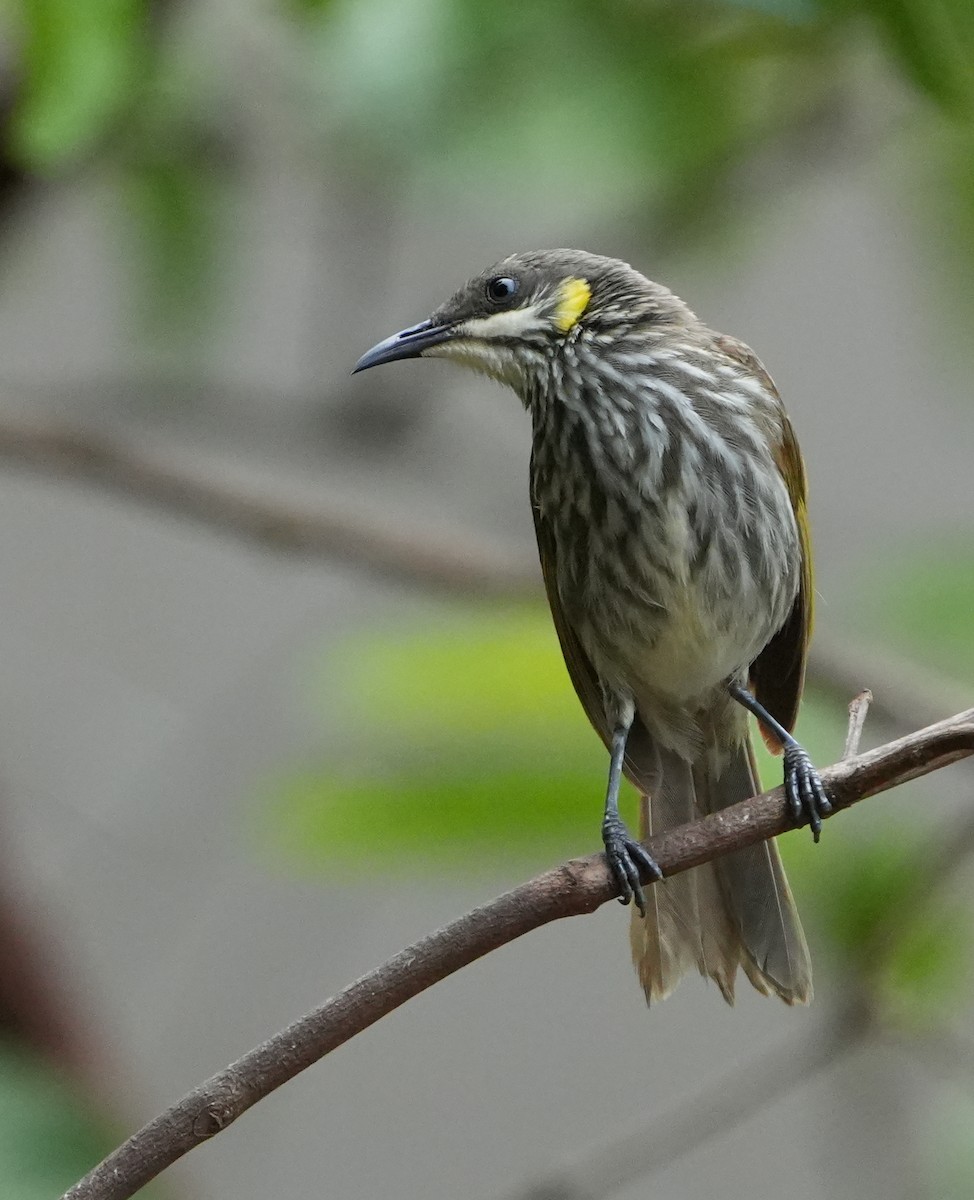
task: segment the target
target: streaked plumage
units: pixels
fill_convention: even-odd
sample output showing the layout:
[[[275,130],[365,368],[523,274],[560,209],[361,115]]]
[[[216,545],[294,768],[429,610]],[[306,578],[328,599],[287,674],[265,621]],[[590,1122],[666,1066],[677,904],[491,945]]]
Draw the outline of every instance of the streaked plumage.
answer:
[[[520,396],[532,419],[531,500],[548,598],[570,676],[589,719],[609,749],[625,747],[625,772],[643,794],[642,836],[745,798],[756,791],[745,709],[727,688],[752,683],[767,720],[784,726],[766,734],[776,750],[785,743],[795,809],[808,808],[814,829],[828,805],[806,756],[788,734],[797,716],[812,614],[803,464],[790,423],[767,371],[745,345],[709,330],[678,297],[617,261],[565,249],[512,256],[473,280],[422,324],[380,344],[356,368],[419,354],[452,358],[506,383]],[[695,869],[648,890],[648,912],[633,914],[632,951],[648,1000],[663,997],[694,964],[732,1000],[739,965],[756,988],[792,1003],[809,1001],[812,981],[807,947],[776,849],[769,842]],[[611,782],[603,837],[624,898],[638,888],[638,869],[653,866],[614,816]]]

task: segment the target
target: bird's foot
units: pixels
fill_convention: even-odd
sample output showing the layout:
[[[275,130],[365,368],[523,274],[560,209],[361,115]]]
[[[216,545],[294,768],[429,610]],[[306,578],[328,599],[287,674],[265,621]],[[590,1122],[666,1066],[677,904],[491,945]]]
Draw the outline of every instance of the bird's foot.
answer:
[[[832,812],[832,807],[820,778],[807,753],[799,743],[793,742],[784,748],[784,785],[787,799],[792,817],[797,825],[807,821],[811,828],[814,841],[819,842],[823,818]]]
[[[645,916],[645,898],[641,882],[641,873],[653,880],[661,880],[663,876],[659,866],[642,845],[631,837],[627,828],[620,818],[606,818],[603,823],[602,834],[608,865],[617,885],[620,903],[626,905],[633,899],[641,915]]]

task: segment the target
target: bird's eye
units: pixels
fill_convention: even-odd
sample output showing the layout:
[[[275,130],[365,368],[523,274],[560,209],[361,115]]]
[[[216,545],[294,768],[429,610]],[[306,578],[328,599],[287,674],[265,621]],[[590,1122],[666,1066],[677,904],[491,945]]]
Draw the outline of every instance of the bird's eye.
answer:
[[[489,280],[486,285],[486,296],[493,304],[502,304],[512,299],[518,290],[518,281],[511,277],[496,277]]]

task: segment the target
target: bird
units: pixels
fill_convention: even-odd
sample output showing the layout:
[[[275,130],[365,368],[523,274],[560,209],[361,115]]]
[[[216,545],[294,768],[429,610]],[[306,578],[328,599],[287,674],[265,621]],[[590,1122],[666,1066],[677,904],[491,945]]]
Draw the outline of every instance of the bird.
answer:
[[[416,357],[447,359],[507,385],[521,400],[531,419],[530,497],[545,589],[568,672],[586,715],[610,754],[601,832],[606,858],[621,903],[633,902],[630,939],[634,963],[648,1003],[663,999],[694,966],[733,1004],[739,969],[758,991],[796,1005],[812,1001],[812,973],[807,943],[776,844],[763,841],[666,879],[642,842],[653,834],[751,797],[759,792],[748,712],[772,751],[783,755],[784,790],[793,822],[811,826],[815,842],[832,805],[808,754],[793,735],[803,687],[813,605],[805,468],[795,433],[771,376],[747,344],[708,328],[680,298],[620,260],[567,248],[513,254],[472,278],[427,318],[379,342],[359,359],[353,372]],[[639,839],[633,837],[618,812],[623,774],[640,794]]]

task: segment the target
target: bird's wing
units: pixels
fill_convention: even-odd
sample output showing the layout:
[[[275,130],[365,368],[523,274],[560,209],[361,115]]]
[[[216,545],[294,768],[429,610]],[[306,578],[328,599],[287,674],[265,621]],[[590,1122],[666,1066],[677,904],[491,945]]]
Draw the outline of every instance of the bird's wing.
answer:
[[[798,528],[801,559],[799,589],[787,620],[752,664],[751,677],[756,696],[790,732],[796,723],[804,681],[806,659],[813,618],[813,595],[810,541],[807,514],[804,464],[790,421],[782,413],[782,440],[775,457],[789,492]],[[776,738],[768,743],[776,752],[779,748]]]
[[[543,577],[553,621],[570,678],[588,719],[608,748],[611,739],[606,724],[601,690],[596,673],[563,609],[557,585],[556,546],[550,523],[544,518],[536,498],[532,494],[532,510]]]
[[[570,678],[587,717],[607,749],[611,748],[611,732],[606,721],[602,689],[597,673],[563,607],[557,584],[557,548],[551,524],[544,516],[536,497],[532,493],[532,509],[543,576],[552,617]],[[660,769],[658,750],[638,711],[629,729],[623,768],[625,775],[643,795],[655,791],[659,781]],[[682,812],[680,818],[668,820],[667,827],[692,819],[692,807]]]
[[[807,651],[811,634],[813,611],[812,563],[807,508],[807,487],[804,463],[792,425],[782,406],[780,410],[780,442],[774,449],[775,461],[786,485],[798,527],[801,561],[799,590],[788,618],[752,664],[750,673],[752,689],[759,700],[786,729],[792,730],[796,722],[804,681]],[[717,337],[717,344],[723,352],[753,373],[780,403],[780,397],[770,376],[756,355],[744,344],[728,337]],[[760,732],[774,754],[782,750],[777,740],[762,727]]]

